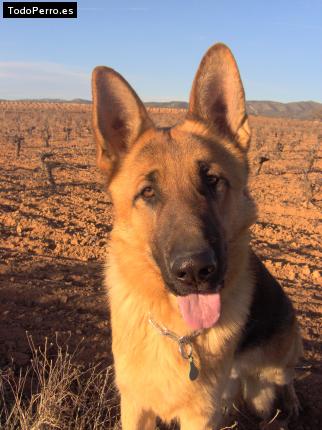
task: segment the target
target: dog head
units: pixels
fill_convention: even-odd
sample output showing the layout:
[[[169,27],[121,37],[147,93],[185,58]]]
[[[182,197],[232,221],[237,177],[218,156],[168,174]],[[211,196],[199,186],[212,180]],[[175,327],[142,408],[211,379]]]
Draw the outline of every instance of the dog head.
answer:
[[[145,260],[153,272],[160,274],[167,289],[177,296],[184,315],[193,327],[207,327],[214,323],[213,318],[205,317],[201,322],[188,315],[193,307],[197,313],[214,313],[218,307],[219,294],[224,285],[230,270],[228,257],[254,220],[255,207],[247,191],[248,166],[247,153],[250,141],[250,131],[246,114],[244,92],[237,66],[231,51],[224,44],[215,44],[203,57],[192,86],[188,111],[186,119],[172,128],[161,129],[156,127],[136,93],[120,75],[110,68],[98,67],[93,71],[93,122],[97,148],[98,165],[106,174],[109,188],[115,208],[115,233],[120,241],[127,242],[127,250],[136,249],[135,258]]]

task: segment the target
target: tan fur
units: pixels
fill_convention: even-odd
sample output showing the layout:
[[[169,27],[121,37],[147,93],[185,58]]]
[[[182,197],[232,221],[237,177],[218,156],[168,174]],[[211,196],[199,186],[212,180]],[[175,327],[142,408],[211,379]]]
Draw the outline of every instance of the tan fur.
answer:
[[[103,170],[108,170],[109,186],[115,209],[115,224],[112,232],[106,269],[106,283],[111,311],[111,321],[117,386],[121,395],[122,430],[151,430],[155,428],[155,417],[160,416],[165,422],[177,418],[183,430],[203,430],[218,429],[222,418],[222,405],[232,403],[241,391],[251,407],[264,417],[269,417],[277,386],[292,384],[292,370],[301,349],[296,323],[291,333],[277,335],[262,348],[252,349],[236,359],[236,349],[248,315],[254,284],[249,265],[249,227],[256,219],[256,209],[247,192],[247,165],[246,152],[251,138],[244,106],[244,96],[237,67],[229,50],[222,45],[215,45],[207,54],[201,65],[193,86],[190,102],[190,114],[185,121],[168,131],[156,129],[135,93],[115,71],[102,68],[97,69],[93,76],[94,116],[94,128],[99,151],[99,164]],[[195,361],[200,370],[199,378],[193,382],[188,379],[189,363],[178,353],[178,344],[163,336],[149,324],[149,315],[181,336],[191,331],[181,316],[175,296],[166,289],[161,273],[151,254],[150,246],[154,234],[162,223],[166,223],[172,212],[180,213],[186,200],[194,195],[190,185],[193,169],[192,161],[209,157],[209,149],[200,143],[200,139],[211,144],[216,157],[211,166],[216,172],[229,178],[231,189],[215,209],[228,242],[228,265],[224,288],[221,293],[222,313],[218,323],[193,341]],[[164,214],[153,211],[140,200],[133,202],[133,197],[144,183],[146,172],[157,168],[164,190],[168,193],[171,203]],[[209,91],[214,82],[228,90],[217,93],[227,99],[229,114],[223,129],[210,122],[211,110],[208,105]],[[187,210],[182,216],[185,222],[191,218],[190,229],[194,228],[192,215]],[[218,72],[214,64],[224,71]],[[169,228],[169,236],[174,233]]]

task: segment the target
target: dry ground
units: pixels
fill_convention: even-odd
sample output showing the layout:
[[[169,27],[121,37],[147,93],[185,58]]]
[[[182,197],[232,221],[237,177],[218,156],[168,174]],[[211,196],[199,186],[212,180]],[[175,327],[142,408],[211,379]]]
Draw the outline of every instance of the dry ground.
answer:
[[[103,182],[95,168],[95,151],[90,129],[89,107],[78,105],[25,105],[24,104],[0,104],[0,226],[1,235],[0,254],[0,369],[28,367],[31,355],[25,332],[30,332],[36,345],[43,344],[45,338],[53,339],[57,336],[61,344],[68,343],[71,349],[78,347],[77,360],[82,363],[101,362],[106,366],[112,362],[110,347],[110,330],[105,296],[102,284],[102,269],[104,254],[112,224],[112,205],[103,188]],[[252,117],[253,137],[250,155],[251,177],[250,188],[259,205],[259,220],[253,228],[253,245],[269,269],[279,280],[294,302],[302,330],[305,348],[305,355],[298,371],[296,386],[303,407],[299,421],[291,425],[290,430],[320,430],[322,418],[321,318],[322,314],[321,239],[321,214],[322,122]],[[154,113],[155,121],[161,125],[172,125],[183,116],[182,112]],[[253,424],[245,419],[238,428],[250,430]]]

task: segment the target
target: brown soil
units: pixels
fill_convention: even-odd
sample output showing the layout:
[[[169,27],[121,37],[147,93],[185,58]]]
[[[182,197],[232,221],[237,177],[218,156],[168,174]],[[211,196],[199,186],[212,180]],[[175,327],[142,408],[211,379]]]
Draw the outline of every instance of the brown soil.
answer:
[[[78,361],[111,363],[110,334],[105,294],[102,285],[102,270],[105,250],[112,225],[112,207],[95,166],[95,149],[90,129],[90,108],[73,104],[67,108],[60,105],[46,106],[20,103],[15,105],[0,105],[0,178],[0,227],[1,231],[0,262],[0,368],[6,368],[14,364],[15,368],[27,366],[31,358],[25,331],[30,332],[36,344],[42,344],[45,337],[69,344],[71,349],[78,347]],[[252,229],[254,247],[272,273],[276,276],[292,299],[301,325],[306,354],[299,366],[296,386],[302,406],[300,417],[290,430],[317,430],[321,428],[322,416],[321,318],[322,314],[321,231],[321,213],[322,127],[322,122],[252,117],[253,137],[250,155],[251,178],[250,187],[259,207],[259,219]],[[183,116],[183,112],[154,113],[155,121],[161,125],[171,125]],[[46,147],[46,127],[52,135]]]

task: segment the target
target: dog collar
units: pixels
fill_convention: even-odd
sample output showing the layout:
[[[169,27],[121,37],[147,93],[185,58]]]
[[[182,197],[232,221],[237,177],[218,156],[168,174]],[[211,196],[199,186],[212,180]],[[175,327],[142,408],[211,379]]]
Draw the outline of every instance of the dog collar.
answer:
[[[155,321],[149,313],[149,323],[157,330],[158,330],[161,335],[168,337],[173,340],[178,344],[179,351],[183,359],[188,360],[190,365],[189,374],[189,378],[192,382],[197,379],[199,374],[199,370],[196,366],[194,362],[193,355],[193,348],[192,341],[204,331],[202,330],[198,330],[191,333],[190,335],[182,336],[177,335],[176,333],[168,329],[163,325]]]

